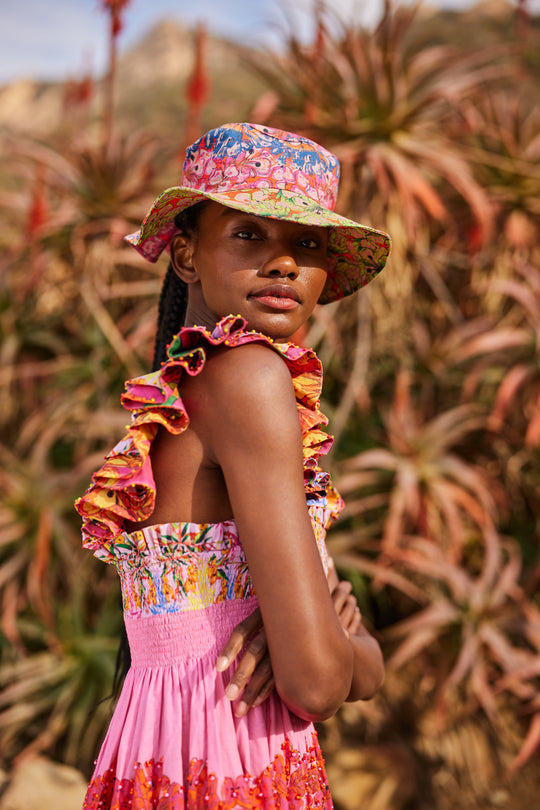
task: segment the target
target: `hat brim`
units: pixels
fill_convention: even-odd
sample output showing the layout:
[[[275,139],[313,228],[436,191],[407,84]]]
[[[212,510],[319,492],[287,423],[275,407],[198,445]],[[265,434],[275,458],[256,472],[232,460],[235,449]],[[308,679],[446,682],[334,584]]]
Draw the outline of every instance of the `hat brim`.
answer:
[[[288,190],[272,188],[242,189],[219,192],[199,191],[184,187],[173,187],[166,190],[157,198],[138,231],[125,237],[141,255],[151,262],[155,262],[174,236],[179,232],[174,220],[179,213],[193,205],[206,199],[256,215],[321,227],[330,228],[328,251],[329,262],[327,283],[319,299],[320,304],[330,303],[351,294],[369,283],[384,267],[390,252],[391,240],[386,233],[355,222],[323,207],[308,197]]]

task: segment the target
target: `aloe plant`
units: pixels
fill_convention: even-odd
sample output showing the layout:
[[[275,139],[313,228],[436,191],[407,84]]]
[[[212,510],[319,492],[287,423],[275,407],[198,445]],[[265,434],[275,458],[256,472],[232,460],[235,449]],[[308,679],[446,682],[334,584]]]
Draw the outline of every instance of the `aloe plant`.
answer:
[[[458,353],[462,361],[478,358],[465,381],[466,396],[471,396],[488,374],[492,381],[496,378],[497,386],[489,427],[496,432],[505,430],[510,416],[517,421],[517,434],[521,442],[520,423],[524,423],[524,442],[526,447],[535,448],[540,444],[540,382],[539,359],[540,319],[540,275],[538,269],[527,261],[514,260],[515,278],[497,279],[489,282],[489,288],[515,304],[501,323],[493,325],[463,343]]]
[[[512,771],[533,753],[532,738],[538,742],[537,693],[535,682],[540,673],[539,658],[540,611],[527,600],[520,583],[521,569],[521,553],[518,544],[499,538],[492,526],[484,532],[483,550],[472,571],[452,562],[431,542],[419,537],[407,538],[406,547],[392,550],[392,564],[403,572],[409,571],[430,590],[431,598],[428,606],[388,628],[386,637],[398,643],[386,664],[390,669],[402,667],[425,650],[433,649],[437,662],[432,668],[437,674],[436,693],[441,724],[446,723],[454,705],[461,705],[472,697],[474,701],[470,708],[481,707],[501,737],[505,739],[505,712],[510,702],[519,713],[527,710],[533,714],[529,732],[525,737],[512,765]],[[463,695],[456,699],[455,690],[462,690]]]
[[[426,421],[415,409],[411,397],[411,380],[408,372],[401,371],[397,377],[393,404],[383,418],[384,430],[379,446],[365,450],[343,462],[337,488],[346,496],[346,516],[367,515],[374,509],[381,526],[381,551],[391,555],[407,535],[417,533],[432,538],[434,542],[445,548],[450,558],[456,561],[460,559],[471,529],[481,529],[496,517],[497,507],[489,480],[481,470],[459,456],[452,448],[485,428],[485,418],[474,405],[463,405],[438,414]]]
[[[522,93],[497,92],[478,98],[474,104],[464,104],[464,113],[468,131],[466,153],[476,177],[489,194],[498,222],[499,232],[513,248],[535,248],[540,222],[540,115],[537,105],[527,100]]]
[[[328,5],[319,5],[318,37],[313,48],[302,47],[293,32],[289,33],[285,55],[254,56],[254,63],[274,93],[274,106],[267,104],[264,111],[267,120],[295,130],[302,130],[332,149],[340,158],[343,171],[340,206],[354,215],[380,221],[381,209],[391,209],[393,219],[402,219],[408,245],[413,248],[419,225],[426,217],[451,228],[450,211],[441,193],[441,186],[448,183],[466,202],[487,239],[491,229],[491,214],[485,193],[476,181],[453,133],[458,109],[462,101],[487,82],[501,76],[501,67],[493,65],[493,52],[468,57],[445,46],[424,47],[416,51],[410,49],[407,38],[416,13],[414,9],[386,3],[380,23],[374,31],[354,24],[344,25]]]

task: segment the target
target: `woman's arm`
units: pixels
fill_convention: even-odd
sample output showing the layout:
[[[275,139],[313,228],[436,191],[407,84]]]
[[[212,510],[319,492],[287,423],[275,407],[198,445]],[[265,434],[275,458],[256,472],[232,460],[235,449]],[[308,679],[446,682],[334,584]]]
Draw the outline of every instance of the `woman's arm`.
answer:
[[[275,685],[261,614],[259,608],[235,627],[216,663],[218,671],[225,671],[244,648],[243,654],[227,688],[227,695],[232,701],[240,698],[235,706],[236,716],[242,716],[252,707],[260,705],[274,689]],[[349,582],[338,578],[333,561],[330,557],[327,578],[335,609],[344,630],[348,633],[354,656],[352,684],[347,700],[352,701],[371,698],[380,686],[384,677],[384,665],[381,651],[376,641],[363,626],[360,612]]]
[[[252,344],[212,356],[201,375],[197,412],[190,415],[192,425],[202,439],[207,456],[218,464],[223,472],[232,509],[258,598],[267,638],[277,691],[290,709],[306,719],[319,720],[332,715],[348,696],[352,683],[354,655],[351,644],[339,621],[326,580],[306,504],[303,475],[301,434],[295,397],[289,372],[281,357],[266,347]]]

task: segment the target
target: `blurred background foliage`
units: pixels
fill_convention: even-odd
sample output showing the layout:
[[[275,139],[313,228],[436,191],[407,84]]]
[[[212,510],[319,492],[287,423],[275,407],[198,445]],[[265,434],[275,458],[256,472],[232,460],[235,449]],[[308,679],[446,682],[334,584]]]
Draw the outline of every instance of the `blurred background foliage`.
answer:
[[[327,373],[323,401],[337,440],[329,463],[348,507],[328,539],[340,573],[352,580],[366,623],[382,642],[387,662],[387,680],[375,701],[347,706],[320,729],[337,806],[370,810],[509,806],[513,810],[533,806],[539,787],[534,763],[540,741],[539,485],[540,481],[540,107],[540,22],[522,1],[497,16],[443,12],[429,15],[387,1],[375,31],[341,22],[328,3],[313,6],[313,42],[305,44],[286,26],[280,51],[264,53],[218,43],[220,56],[236,51],[227,86],[203,26],[193,33],[188,80],[123,95],[116,52],[117,37],[129,3],[102,0],[111,20],[109,73],[101,84],[88,77],[66,83],[58,126],[41,138],[5,133],[1,168],[0,395],[0,568],[1,636],[0,754],[4,767],[29,751],[43,751],[88,773],[111,712],[109,696],[122,615],[116,575],[80,551],[79,524],[72,505],[127,421],[117,402],[125,379],[149,369],[162,265],[148,265],[121,238],[135,228],[158,190],[178,180],[182,147],[208,128],[228,120],[252,120],[307,134],[337,153],[343,167],[338,211],[391,233],[394,247],[387,270],[363,294],[317,310],[304,339],[319,352]]]

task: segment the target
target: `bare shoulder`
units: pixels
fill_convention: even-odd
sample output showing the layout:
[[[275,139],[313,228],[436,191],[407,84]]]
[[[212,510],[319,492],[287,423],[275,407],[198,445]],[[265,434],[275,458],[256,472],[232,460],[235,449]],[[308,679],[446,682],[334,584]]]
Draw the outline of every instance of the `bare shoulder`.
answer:
[[[270,452],[276,442],[281,446],[287,441],[297,446],[302,442],[295,395],[290,372],[283,358],[272,348],[258,344],[249,344],[224,350],[211,354],[203,371],[193,381],[187,405],[193,427],[204,442],[209,457],[222,463],[222,453],[233,447],[230,443],[234,441],[234,450],[238,453],[242,445],[254,452]]]
[[[256,343],[249,343],[237,347],[224,350],[211,355],[207,364],[209,379],[214,384],[226,384],[228,380],[241,379],[249,386],[250,380],[254,379],[259,384],[267,378],[276,382],[280,379],[285,382],[290,380],[290,373],[284,360],[279,353],[267,345]]]
[[[257,403],[260,411],[262,406],[270,407],[272,411],[283,408],[289,409],[296,402],[290,372],[284,360],[278,353],[268,346],[252,343],[217,353],[210,357],[205,370],[204,386],[214,402],[227,402],[229,413],[236,408],[247,408]]]

